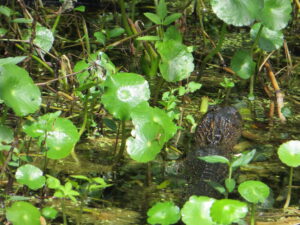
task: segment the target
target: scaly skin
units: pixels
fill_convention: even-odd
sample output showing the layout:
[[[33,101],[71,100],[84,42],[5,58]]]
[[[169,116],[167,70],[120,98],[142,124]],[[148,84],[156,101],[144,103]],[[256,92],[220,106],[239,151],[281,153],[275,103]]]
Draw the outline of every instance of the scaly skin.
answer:
[[[215,106],[210,108],[206,114],[204,115],[202,120],[198,125],[195,134],[195,148],[188,153],[185,163],[185,172],[188,182],[188,186],[187,195],[203,195],[216,198],[220,197],[220,194],[204,181],[207,180],[217,182],[222,184],[227,174],[227,165],[223,164],[210,164],[198,159],[198,157],[213,155],[220,155],[228,158],[231,155],[233,146],[236,144],[241,135],[242,127],[242,120],[240,115],[234,107],[227,106],[223,107]]]

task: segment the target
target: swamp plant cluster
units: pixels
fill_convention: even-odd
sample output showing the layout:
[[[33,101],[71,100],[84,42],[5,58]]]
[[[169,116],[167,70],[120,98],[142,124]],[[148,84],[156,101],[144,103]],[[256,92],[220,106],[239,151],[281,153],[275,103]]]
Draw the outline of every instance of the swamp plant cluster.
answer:
[[[285,123],[283,95],[270,63],[270,57],[283,48],[288,52],[288,45],[284,38],[284,29],[298,17],[299,1],[281,0],[209,0],[175,1],[175,6],[168,1],[162,0],[151,2],[118,0],[115,6],[120,11],[106,12],[104,5],[100,15],[91,21],[89,15],[98,13],[70,0],[60,1],[60,6],[45,6],[42,1],[36,1],[28,6],[24,0],[12,1],[0,6],[1,25],[0,30],[1,41],[0,78],[0,149],[1,171],[1,215],[0,223],[17,225],[70,224],[67,206],[71,200],[79,211],[74,223],[83,224],[87,201],[91,192],[100,191],[113,185],[102,177],[76,174],[64,179],[55,176],[48,167],[49,161],[62,160],[72,154],[74,163],[80,163],[76,155],[76,145],[97,130],[98,123],[110,130],[117,138],[122,137],[110,159],[116,171],[124,161],[125,155],[140,163],[148,163],[154,160],[169,144],[173,137],[184,129],[182,121],[187,121],[193,130],[196,123],[191,113],[183,118],[180,104],[188,96],[202,88],[199,77],[192,77],[196,67],[200,74],[204,72],[211,60],[218,57],[221,63],[225,61],[221,53],[227,31],[245,27],[251,40],[249,46],[236,50],[230,57],[230,67],[223,68],[232,78],[225,77],[220,85],[226,90],[223,98],[211,100],[204,97],[200,113],[204,113],[208,105],[230,100],[230,92],[237,82],[249,84],[248,101],[255,99],[254,89],[260,73],[265,68],[271,83],[267,91],[273,97],[271,107],[277,106],[278,123]],[[187,225],[243,223],[249,211],[251,225],[255,223],[255,212],[257,204],[265,202],[270,193],[269,185],[257,180],[248,180],[238,184],[232,173],[237,169],[250,163],[257,150],[251,150],[231,159],[219,156],[209,156],[196,159],[212,163],[228,164],[229,172],[224,184],[212,184],[225,198],[218,200],[204,196],[190,196],[181,209],[171,201],[157,202],[147,211],[147,223],[152,224],[175,224],[181,219]],[[279,159],[291,168],[285,207],[289,206],[294,168],[300,166],[300,141],[292,140],[281,145],[278,149]],[[197,63],[193,56],[197,48],[192,42],[189,47],[184,39],[184,30],[191,19],[189,13],[190,8],[197,17],[197,27],[204,43],[214,47]],[[211,38],[205,30],[205,13],[209,7],[213,17],[221,27],[218,38]],[[119,47],[123,45],[128,53],[139,57],[138,69],[134,70],[124,62],[130,61],[131,56],[120,62],[126,56],[118,57],[124,50]],[[140,4],[149,4],[144,13],[136,10]],[[240,194],[240,200],[229,198],[233,192]],[[49,199],[59,199],[60,204],[54,207]],[[288,58],[287,71],[291,71],[292,63]],[[137,17],[146,24],[141,25]]]

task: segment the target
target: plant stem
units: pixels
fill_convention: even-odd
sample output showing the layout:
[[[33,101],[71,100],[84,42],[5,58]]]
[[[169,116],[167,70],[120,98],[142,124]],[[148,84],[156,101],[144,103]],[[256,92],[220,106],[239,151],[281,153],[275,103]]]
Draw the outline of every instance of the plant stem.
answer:
[[[121,122],[121,129],[122,139],[120,149],[117,157],[117,161],[121,161],[119,160],[123,157],[125,149],[126,143],[126,122],[127,121],[123,120]]]
[[[82,16],[83,25],[84,35],[87,52],[87,55],[90,56],[91,52],[89,37],[87,25],[85,20]]]
[[[255,218],[256,204],[252,203],[250,203],[251,205],[251,218],[250,223],[251,225],[255,225]]]
[[[133,34],[128,23],[127,17],[125,9],[125,4],[124,0],[118,0],[119,8],[120,6],[121,12],[122,22],[126,32],[129,36]]]
[[[61,202],[62,211],[63,217],[63,224],[66,225],[67,225],[67,220],[65,210],[65,202],[64,197]]]
[[[262,23],[257,34],[255,38],[255,40],[253,44],[251,50],[251,54],[253,58],[253,53],[259,41],[259,37],[260,38],[263,27],[263,25]]]
[[[288,188],[288,192],[286,200],[284,207],[285,208],[287,208],[289,205],[291,197],[292,186],[293,172],[293,167],[290,167],[290,172],[289,181]]]
[[[216,47],[217,48],[215,48],[204,58],[200,68],[200,74],[202,73],[205,67],[205,66],[210,59],[217,53],[219,52],[221,48],[224,41],[224,38],[227,31],[226,27],[227,27],[226,23],[223,23],[221,30],[219,41]],[[200,77],[199,75],[198,78]]]
[[[61,18],[61,14],[62,8],[60,7],[58,14],[53,25],[51,30],[53,34],[54,35],[56,31],[56,27],[57,27]]]

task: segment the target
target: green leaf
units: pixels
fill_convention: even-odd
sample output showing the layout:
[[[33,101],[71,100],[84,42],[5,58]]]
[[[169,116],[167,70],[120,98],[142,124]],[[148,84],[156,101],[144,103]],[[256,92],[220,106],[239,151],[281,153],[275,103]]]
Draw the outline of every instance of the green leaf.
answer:
[[[236,185],[236,181],[234,179],[230,179],[229,178],[225,179],[225,185],[229,193],[231,193],[234,189]]]
[[[182,220],[185,224],[192,225],[200,225],[198,224],[205,225],[213,225],[213,223],[212,219],[210,215],[210,209],[212,205],[216,200],[215,199],[204,196],[191,196],[187,202],[184,205],[181,211],[182,219]]]
[[[40,141],[45,140],[46,142],[46,146],[48,150],[45,154],[48,158],[55,159],[60,159],[68,156],[73,149],[75,145],[79,138],[79,135],[77,129],[70,120],[63,118],[58,118],[58,113],[50,113],[39,117],[38,121],[33,123],[30,125],[24,126],[24,131],[29,135],[33,137],[39,137]]]
[[[162,22],[159,16],[155,14],[151,13],[144,13],[145,16],[154,23],[158,25],[161,24],[162,24]]]
[[[161,20],[162,21],[166,16],[168,12],[167,11],[167,6],[165,2],[165,0],[160,0],[157,6],[156,10],[157,14]]]
[[[0,145],[1,147],[1,143],[5,143],[8,144],[12,142],[14,138],[13,130],[10,128],[4,125],[1,125],[0,123]]]
[[[117,129],[117,126],[114,120],[109,119],[107,118],[103,118],[103,123],[109,128],[114,131],[118,130]]]
[[[21,202],[16,202],[9,208],[7,208],[6,212],[6,216],[7,220],[11,222],[14,225],[40,225],[40,217],[41,215],[38,209],[31,204],[27,202],[19,201]]]
[[[176,26],[169,26],[166,31],[164,35],[163,41],[172,40],[182,43],[182,37],[181,33]]]
[[[0,37],[4,36],[8,31],[8,30],[4,28],[0,28]]]
[[[259,42],[259,47],[264,50],[267,51],[272,51],[277,49],[281,47],[283,44],[284,37],[282,31],[277,31],[271,30],[266,27],[263,27],[260,35]],[[252,39],[255,40],[256,37],[261,25],[260,23],[257,23],[252,26],[250,33]]]
[[[44,52],[49,52],[49,51],[52,47],[54,41],[54,37],[52,31],[47,28],[40,25],[37,25],[36,27],[36,31],[35,38],[33,41],[33,43],[39,47]],[[28,37],[27,39],[28,41],[30,37]]]
[[[217,16],[218,17],[225,22],[225,23],[230,24],[237,26],[245,26],[249,25],[254,21],[263,5],[263,1],[261,0],[211,0],[212,9]]]
[[[238,50],[234,55],[231,61],[231,67],[236,74],[241,78],[244,79],[248,79],[254,74],[255,70],[256,64],[253,60],[251,55],[248,51],[242,50]]]
[[[139,37],[135,40],[144,41],[159,41],[160,39],[160,37],[158,36],[141,36],[143,37]]]
[[[280,30],[286,27],[288,23],[288,22],[291,18],[291,14],[292,10],[291,1],[289,0],[264,0],[264,6],[260,13],[259,12],[258,19],[259,17],[261,23],[265,25],[268,28],[272,30]]]
[[[214,222],[224,225],[228,225],[234,222],[236,222],[240,219],[245,217],[246,216],[248,211],[247,204],[243,202],[237,200],[225,199],[221,199],[223,200],[219,200],[215,201],[211,207],[211,214],[210,214]]]
[[[34,84],[27,71],[13,64],[7,64],[0,67],[0,97],[8,107],[11,107],[17,116],[25,116],[38,110],[41,103],[41,94],[39,88]]]
[[[258,181],[246,181],[242,183],[241,183],[238,188],[238,191],[240,194],[246,201],[256,204],[260,202],[262,203],[266,200],[270,193],[270,189],[267,185],[262,182]]]
[[[16,56],[18,57],[13,57],[1,58],[0,61],[0,66],[2,66],[8,64],[17,64],[21,62],[26,58],[28,57],[26,56]]]
[[[74,11],[85,12],[86,7],[84,6],[79,6],[75,8],[74,7]]]
[[[107,33],[107,37],[110,38],[118,37],[119,36],[125,32],[124,28],[120,27],[116,27],[116,28],[111,29],[113,30],[108,30]]]
[[[163,25],[167,26],[168,25],[172,23],[181,17],[183,15],[180,13],[174,13],[166,17],[163,21]]]
[[[132,137],[128,138],[126,143],[127,147],[127,151],[131,158],[139,162],[148,162],[154,159],[158,153],[159,153],[163,146],[163,143],[161,139],[164,139],[164,129],[158,124],[154,122],[149,122],[144,124],[140,127],[132,132],[135,138]]]
[[[130,117],[130,113],[132,109],[140,103],[147,101],[150,97],[150,92],[148,82],[140,75],[132,73],[118,73],[112,76],[109,76],[103,84],[105,91],[101,98],[105,108],[116,118],[122,120],[128,120]]]
[[[23,184],[29,187],[30,189],[35,190],[36,190],[44,186],[46,178],[43,176],[43,172],[38,168],[32,165],[28,164],[27,164],[18,168],[16,172],[15,177],[18,183]]]
[[[172,202],[158,202],[148,210],[147,215],[148,217],[147,222],[151,224],[165,224],[163,225],[173,224],[177,223],[177,222],[180,218],[180,210],[178,206],[177,206]]]
[[[48,175],[46,175],[47,177],[46,183],[48,188],[53,189],[59,189],[57,188],[61,187],[61,185],[60,181],[56,178],[52,176]]]
[[[192,81],[193,82],[189,82],[187,85],[187,91],[190,93],[192,93],[198,90],[203,86],[201,85],[203,84],[199,83]]]
[[[157,42],[156,45],[158,51],[161,57],[161,61],[159,65],[160,71],[164,79],[170,82],[175,82],[180,81],[189,77],[192,71],[194,70],[193,55],[189,52],[187,47],[179,42],[174,40],[169,40],[161,42]]]
[[[296,167],[300,166],[300,141],[298,140],[293,140],[289,141],[280,145],[278,149],[278,154],[279,158],[282,162],[290,167]]]
[[[101,32],[96,32],[93,34],[96,39],[96,41],[104,45],[105,45],[106,41],[106,37],[105,34],[104,34]]]
[[[176,134],[177,130],[177,126],[173,123],[171,118],[168,116],[166,112],[161,109],[157,108],[150,107],[148,103],[146,102],[145,102],[140,104],[133,109],[131,113],[132,122],[137,130],[138,130],[145,125],[144,124],[149,122],[152,123],[156,123],[160,125],[164,130],[164,136],[160,137],[160,141],[164,143],[168,141],[170,139]]]
[[[238,167],[247,165],[253,158],[256,152],[255,148],[254,150],[251,151],[245,154],[243,154],[238,158],[232,162],[231,167],[234,168],[238,168]]]
[[[0,14],[7,16],[5,17],[10,17],[12,15],[13,11],[14,10],[12,10],[8,7],[1,5],[0,8]]]
[[[55,209],[51,207],[46,207],[42,209],[42,214],[45,218],[50,219],[55,219],[57,217],[58,211]]]
[[[216,155],[209,155],[211,156],[198,157],[199,159],[209,163],[220,163],[229,164],[229,160],[226,158],[222,156]]]
[[[22,23],[26,24],[30,24],[34,21],[32,19],[22,18],[15,18],[17,19],[13,19],[11,22],[17,23],[21,23],[22,25]]]

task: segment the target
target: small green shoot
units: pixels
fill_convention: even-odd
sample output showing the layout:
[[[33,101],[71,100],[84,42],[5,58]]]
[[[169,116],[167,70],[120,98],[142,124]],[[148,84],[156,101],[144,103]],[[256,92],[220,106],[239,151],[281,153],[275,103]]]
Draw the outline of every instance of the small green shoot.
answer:
[[[233,171],[242,166],[246,165],[251,161],[254,156],[257,150],[253,150],[245,154],[240,154],[242,155],[235,159],[231,161],[229,160],[225,157],[217,155],[213,155],[201,157],[199,157],[199,159],[209,163],[220,163],[227,164],[229,169],[228,174],[228,178],[225,179],[225,185],[227,192],[223,193],[223,190],[220,186],[219,184],[217,189],[216,187],[216,190],[222,190],[220,193],[225,194],[225,196],[226,196],[234,190],[236,183],[232,176]]]
[[[262,203],[267,199],[270,193],[270,189],[267,185],[262,182],[258,181],[246,181],[242,183],[241,183],[238,188],[238,191],[243,198],[251,204],[251,225],[255,225],[255,216],[256,204],[260,203],[258,202]]]

